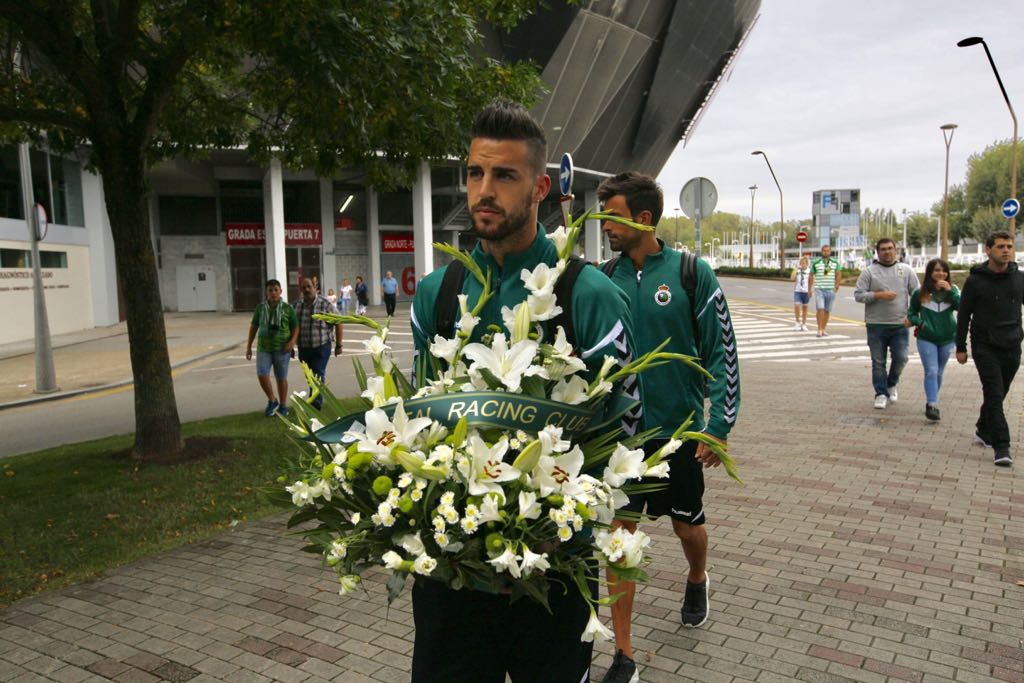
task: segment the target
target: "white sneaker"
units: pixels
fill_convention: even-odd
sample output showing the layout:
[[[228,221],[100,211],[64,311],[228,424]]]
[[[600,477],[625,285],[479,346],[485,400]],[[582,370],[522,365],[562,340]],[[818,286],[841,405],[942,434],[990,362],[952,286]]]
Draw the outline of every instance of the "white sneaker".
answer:
[[[808,331],[807,325],[805,324],[801,324],[800,327],[801,331]]]
[[[801,330],[801,326],[802,327],[799,323],[796,323],[793,328],[793,329],[797,331]]]
[[[888,403],[888,399],[885,394],[876,395],[874,402],[874,409],[885,409]]]
[[[898,390],[896,386],[894,386],[889,389],[888,401],[891,403],[896,403],[898,400]]]

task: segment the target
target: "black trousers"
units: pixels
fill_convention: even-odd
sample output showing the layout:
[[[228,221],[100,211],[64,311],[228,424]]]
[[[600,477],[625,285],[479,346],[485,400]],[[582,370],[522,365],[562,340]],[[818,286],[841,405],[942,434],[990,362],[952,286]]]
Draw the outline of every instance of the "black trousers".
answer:
[[[387,314],[389,317],[394,315],[396,304],[396,294],[388,294],[384,293],[383,296]]]
[[[411,682],[416,683],[504,683],[508,674],[514,683],[579,683],[588,681],[593,643],[579,641],[589,618],[589,607],[571,580],[567,580],[564,593],[561,584],[552,584],[548,594],[551,613],[530,598],[522,598],[512,604],[508,596],[469,590],[454,591],[434,580],[416,580],[412,594],[415,635]]]
[[[983,401],[976,426],[979,434],[995,448],[1004,449],[1010,447],[1010,434],[1003,408],[1003,402],[1020,365],[1021,357],[1021,348],[1006,350],[983,343],[972,342],[972,357],[982,385]]]

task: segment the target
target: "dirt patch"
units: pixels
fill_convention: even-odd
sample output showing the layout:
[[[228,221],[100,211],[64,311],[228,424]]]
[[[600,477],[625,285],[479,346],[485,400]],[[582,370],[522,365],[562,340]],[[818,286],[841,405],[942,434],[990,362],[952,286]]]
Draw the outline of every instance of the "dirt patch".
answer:
[[[226,437],[189,437],[184,440],[184,446],[181,453],[142,459],[136,457],[131,448],[113,453],[111,457],[116,460],[133,459],[143,462],[161,465],[171,465],[230,454],[234,451],[233,446],[235,439]]]

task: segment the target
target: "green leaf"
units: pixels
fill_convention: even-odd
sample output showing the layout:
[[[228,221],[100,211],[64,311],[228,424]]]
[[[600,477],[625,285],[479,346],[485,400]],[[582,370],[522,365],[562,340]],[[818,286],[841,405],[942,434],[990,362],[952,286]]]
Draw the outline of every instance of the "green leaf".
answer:
[[[401,595],[405,585],[407,574],[404,572],[394,571],[386,583],[387,591],[387,597],[389,605]]]

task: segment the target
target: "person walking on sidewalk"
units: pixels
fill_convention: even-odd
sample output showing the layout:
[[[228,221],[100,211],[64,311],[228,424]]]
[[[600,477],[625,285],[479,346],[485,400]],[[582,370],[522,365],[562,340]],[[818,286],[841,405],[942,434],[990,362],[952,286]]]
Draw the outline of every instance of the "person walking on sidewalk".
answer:
[[[287,302],[282,300],[282,289],[279,280],[269,279],[265,286],[266,300],[258,304],[251,321],[246,348],[246,360],[252,360],[252,342],[257,338],[257,375],[259,383],[268,400],[264,415],[271,417],[277,412],[287,417],[288,379],[288,368],[299,333],[298,321],[294,309]],[[278,394],[276,399],[270,377],[271,368],[275,376]]]
[[[706,433],[724,446],[737,417],[739,404],[739,368],[735,354],[735,341],[726,300],[710,265],[696,258],[692,291],[685,282],[683,259],[690,258],[666,246],[652,231],[643,231],[608,220],[602,226],[612,249],[622,254],[601,267],[628,296],[636,330],[636,354],[644,354],[670,338],[666,351],[699,357],[716,380],[710,384],[710,420],[704,421],[705,382],[703,376],[679,362],[640,375],[644,429],[659,428],[661,434],[644,445],[648,457],[665,444],[675,425],[694,413],[693,430]],[[702,496],[705,488],[703,469],[721,464],[714,452],[702,443],[690,440],[671,456],[668,489],[631,496],[624,509],[652,517],[671,516],[674,534],[680,539],[689,567],[681,611],[681,623],[687,627],[703,626],[709,615],[707,560],[708,537]],[[605,212],[645,225],[656,226],[663,212],[663,192],[652,177],[629,171],[603,181],[597,192]],[[610,592],[619,598],[610,605],[617,652],[604,681],[608,683],[636,683],[638,676],[631,643],[631,615],[636,585],[609,574]],[[617,520],[612,525],[635,533],[637,522]]]
[[[1024,275],[1013,260],[1014,250],[1013,239],[1009,233],[1000,231],[992,234],[986,240],[985,247],[988,258],[984,263],[974,266],[964,285],[956,334],[956,357],[959,364],[967,363],[967,337],[970,332],[971,352],[982,386],[983,399],[974,437],[976,442],[994,449],[994,465],[1008,467],[1012,465],[1010,433],[1003,408],[1004,400],[1021,362],[1021,344],[1024,337],[1022,326],[1022,307],[1024,300]]]
[[[348,315],[351,307],[353,292],[353,288],[347,278],[343,279],[342,286],[340,289],[340,311],[342,315]]]
[[[858,278],[854,294],[855,300],[865,305],[865,320],[872,367],[872,382],[874,389],[874,407],[879,410],[898,400],[897,386],[908,359],[909,332],[906,325],[910,297],[919,287],[918,278],[911,268],[897,260],[897,250],[894,240],[886,237],[879,240],[875,245],[877,259],[862,272]],[[891,353],[891,364],[887,359]]]
[[[958,288],[950,282],[949,263],[939,258],[929,260],[925,270],[923,286],[912,294],[909,307],[907,325],[914,326],[918,350],[924,370],[924,386],[926,397],[925,415],[928,420],[940,421],[939,396],[945,366],[953,350],[957,324],[955,314],[960,302],[960,293]]]
[[[813,261],[811,265],[810,287],[814,294],[816,308],[817,338],[828,336],[826,330],[835,299],[841,286],[841,267],[839,261],[831,256],[831,245],[823,245],[821,249],[821,256]]]
[[[802,256],[799,261],[798,268],[794,269],[792,278],[794,282],[793,306],[795,319],[794,330],[807,330],[806,322],[808,310],[810,282],[812,275],[807,256]]]
[[[395,310],[398,285],[397,281],[393,276],[392,271],[387,271],[385,277],[381,283],[381,290],[386,308],[387,317],[393,317]]]
[[[325,297],[318,294],[311,279],[305,278],[300,282],[301,298],[295,305],[295,312],[298,322],[298,357],[300,362],[305,363],[321,382],[325,381],[326,368],[331,355],[332,341],[335,355],[340,355],[342,351],[342,324],[332,325],[313,317],[315,314],[338,313],[337,308]],[[312,405],[319,410],[322,405],[322,395],[318,395]]]
[[[369,303],[368,296],[368,286],[361,276],[357,276],[356,279],[355,289],[356,301],[357,301],[356,312],[359,315],[365,315]]]

